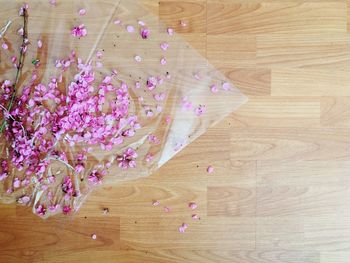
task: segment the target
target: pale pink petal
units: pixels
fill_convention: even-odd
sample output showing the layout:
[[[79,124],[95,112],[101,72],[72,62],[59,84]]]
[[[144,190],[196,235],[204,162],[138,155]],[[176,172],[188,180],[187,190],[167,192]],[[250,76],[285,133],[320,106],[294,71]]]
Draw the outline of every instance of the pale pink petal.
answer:
[[[5,43],[3,43],[2,46],[3,49],[6,50],[8,49],[8,45]]]
[[[157,206],[161,204],[160,203],[158,200],[154,200],[152,203],[153,206]]]
[[[201,218],[196,214],[194,214],[191,216],[193,220],[198,220]]]
[[[96,234],[92,234],[91,237],[94,241],[95,240],[97,239],[97,235]]]
[[[43,44],[41,40],[39,39],[37,42],[37,44],[38,48],[42,48]]]
[[[160,61],[161,65],[166,65],[167,62],[165,58],[164,57],[162,58],[161,59]]]
[[[226,82],[222,84],[222,88],[225,90],[230,90],[231,88],[231,87],[230,83]]]
[[[115,19],[113,23],[116,25],[120,25],[121,24],[121,20],[117,19]]]
[[[167,32],[171,37],[174,33],[174,29],[172,28],[167,28]]]
[[[126,28],[129,33],[132,33],[136,30],[135,29],[132,25],[128,25]]]
[[[199,206],[194,202],[190,202],[188,206],[189,206],[189,208],[193,210],[197,208]]]
[[[217,93],[218,92],[218,88],[215,84],[210,87],[212,88],[210,88],[212,93]]]
[[[78,11],[78,12],[80,16],[82,16],[86,14],[86,9],[83,8]]]
[[[212,173],[214,171],[214,167],[210,165],[207,167],[207,172],[210,173]]]
[[[140,20],[139,19],[138,24],[141,26],[145,26],[145,22]]]
[[[171,208],[170,208],[166,206],[165,205],[164,210],[166,213],[171,212]]]
[[[143,61],[142,60],[141,56],[137,55],[134,57],[135,61],[139,62]]]
[[[161,49],[165,51],[169,48],[169,44],[165,42],[164,42],[160,44]]]
[[[186,27],[187,26],[187,22],[183,20],[182,21],[181,19],[180,24],[182,27]]]

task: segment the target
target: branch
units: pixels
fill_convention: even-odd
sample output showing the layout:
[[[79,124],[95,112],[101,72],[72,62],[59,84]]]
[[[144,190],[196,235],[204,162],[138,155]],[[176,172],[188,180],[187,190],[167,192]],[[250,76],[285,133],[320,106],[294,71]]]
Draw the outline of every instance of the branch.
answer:
[[[11,109],[16,95],[16,90],[22,70],[25,56],[26,47],[28,40],[28,33],[27,29],[28,17],[27,9],[23,7],[23,15],[22,13],[23,19],[23,29],[22,44],[20,48],[20,51],[19,64],[17,67],[17,69],[15,81],[13,85],[13,93],[11,98],[10,103],[7,109],[9,113]],[[2,133],[7,123],[4,115],[4,119],[2,124],[0,128],[0,133]],[[5,29],[7,29],[6,26]]]

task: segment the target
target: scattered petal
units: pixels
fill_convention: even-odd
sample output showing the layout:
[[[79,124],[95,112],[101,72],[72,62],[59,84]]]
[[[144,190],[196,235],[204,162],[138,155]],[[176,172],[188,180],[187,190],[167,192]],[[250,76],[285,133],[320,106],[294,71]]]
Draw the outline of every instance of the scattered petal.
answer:
[[[143,39],[147,39],[148,38],[150,34],[150,30],[147,28],[141,28],[140,32],[141,36]]]
[[[212,93],[217,93],[218,92],[218,88],[215,84],[210,87],[212,88],[210,88]]]
[[[200,116],[205,113],[205,105],[199,105],[196,109],[195,107],[195,112],[197,116]]]
[[[3,49],[6,50],[8,49],[8,45],[5,43],[3,43],[2,46]]]
[[[115,19],[113,23],[116,25],[120,25],[121,24],[121,20],[117,19]]]
[[[161,49],[165,51],[169,48],[169,44],[166,42],[164,42],[160,44]]]
[[[97,235],[96,234],[92,234],[91,237],[94,241],[95,240],[97,239]]]
[[[43,44],[41,40],[39,39],[37,42],[37,44],[38,48],[42,48]]]
[[[161,59],[160,61],[161,65],[166,65],[167,62],[165,58],[164,57],[162,58]]]
[[[168,213],[171,212],[171,208],[170,208],[166,206],[165,205],[164,210],[167,214]]]
[[[187,22],[183,20],[182,21],[181,19],[180,24],[182,27],[186,27],[187,26]]]
[[[141,56],[137,55],[134,57],[135,61],[139,62],[143,61],[142,60]]]
[[[168,35],[173,36],[174,32],[174,29],[172,28],[167,28],[167,31]]]
[[[231,88],[231,87],[230,83],[226,82],[222,84],[222,88],[225,90],[230,90]]]
[[[210,165],[207,167],[207,172],[210,173],[212,173],[214,171],[214,167]]]
[[[83,8],[78,11],[78,12],[80,16],[82,16],[86,14],[86,9]]]
[[[191,216],[193,220],[198,220],[201,218],[196,214],[194,214]]]
[[[126,30],[127,28],[127,32],[132,33],[136,30],[135,29],[132,25],[127,25]]]
[[[190,209],[194,210],[199,206],[194,202],[190,202],[188,206],[189,206]]]
[[[152,203],[153,206],[157,206],[161,204],[160,203],[158,200],[154,200]]]

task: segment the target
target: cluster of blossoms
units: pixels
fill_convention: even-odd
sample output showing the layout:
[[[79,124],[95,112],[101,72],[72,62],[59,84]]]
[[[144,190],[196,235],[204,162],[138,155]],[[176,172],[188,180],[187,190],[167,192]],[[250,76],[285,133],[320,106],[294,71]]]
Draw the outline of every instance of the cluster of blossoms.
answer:
[[[51,77],[44,83],[40,74],[40,61],[34,58],[31,79],[26,82],[22,81],[19,88],[17,81],[7,79],[0,82],[0,119],[5,120],[4,130],[0,136],[6,140],[6,157],[0,160],[0,182],[8,186],[6,190],[8,194],[21,190],[29,189],[42,192],[43,200],[36,201],[34,209],[37,214],[42,216],[59,211],[68,215],[73,209],[74,198],[81,196],[79,182],[85,180],[87,184],[93,186],[101,183],[113,161],[123,170],[135,168],[141,157],[136,148],[128,146],[128,139],[134,137],[141,128],[136,110],[132,106],[130,89],[142,89],[152,101],[145,101],[143,96],[136,97],[141,106],[142,115],[146,120],[154,117],[163,110],[162,103],[166,100],[167,92],[163,87],[164,82],[171,79],[170,73],[149,75],[142,79],[137,79],[132,85],[121,78],[116,70],[111,70],[110,74],[98,75],[96,69],[102,67],[103,51],[97,51],[97,61],[83,61],[73,50],[68,57],[56,59],[54,65],[59,74]],[[11,63],[18,72],[23,63],[23,58],[30,44],[25,25],[17,31],[23,40],[20,50],[21,57],[10,56]],[[115,151],[108,163],[97,165],[93,167],[89,166],[89,153],[97,148],[109,152]],[[153,36],[143,21],[138,21],[139,31],[132,25],[125,25],[125,30],[131,34],[138,33],[141,42]],[[205,105],[194,105],[185,95],[180,103],[183,110],[189,110],[195,115],[200,116],[206,112]],[[89,29],[82,23],[71,29],[70,34],[78,38],[87,36]],[[29,190],[16,199],[20,204],[34,203],[34,193]],[[162,41],[158,47],[162,53],[159,62],[164,68],[168,65],[164,54],[170,47],[169,43]],[[150,145],[161,145],[160,139],[155,134],[148,134],[146,138]],[[51,167],[58,162],[66,166],[67,171],[52,174]],[[156,152],[147,152],[144,157],[146,163],[153,162]],[[28,4],[20,8],[20,15],[27,16]],[[36,44],[39,49],[47,44],[39,39]],[[135,55],[134,59],[138,63],[142,63],[141,55]],[[86,10],[81,8],[77,14],[85,17]],[[2,42],[3,51],[9,52],[8,45]],[[169,36],[174,35],[174,30],[168,27],[167,31]],[[120,19],[114,21],[115,25],[124,26]],[[167,125],[172,121],[170,116],[166,116],[165,121]],[[56,198],[58,188],[62,198]],[[184,145],[178,143],[174,151]],[[67,82],[66,72],[72,78]],[[67,150],[72,147],[76,147],[74,151]],[[195,79],[201,79],[196,73]],[[215,87],[212,92],[219,90]],[[11,176],[10,171],[16,174]],[[165,209],[170,213],[170,208]],[[230,88],[225,84],[225,88]]]

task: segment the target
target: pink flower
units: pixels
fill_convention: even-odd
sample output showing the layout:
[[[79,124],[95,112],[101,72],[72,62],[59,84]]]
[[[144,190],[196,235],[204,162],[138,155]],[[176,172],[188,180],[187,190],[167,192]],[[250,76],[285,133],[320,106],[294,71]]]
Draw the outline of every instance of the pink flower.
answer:
[[[147,39],[148,38],[150,34],[150,30],[147,28],[141,28],[140,32],[141,36],[143,39]]]
[[[151,142],[155,144],[159,144],[160,142],[160,141],[155,135],[151,134],[147,136],[149,137],[148,138],[149,142]]]
[[[67,215],[68,214],[72,211],[72,209],[69,205],[65,205],[64,207],[63,205],[63,210],[62,208],[63,214]]]
[[[218,92],[218,88],[215,84],[211,86],[211,92],[213,93],[217,93]]]
[[[39,204],[37,208],[36,207],[35,212],[39,215],[44,216],[46,213],[46,209],[44,205]]]
[[[205,113],[205,105],[199,105],[195,110],[196,115],[199,116],[200,116]]]
[[[162,58],[161,59],[160,61],[161,65],[166,65],[167,62],[165,58],[164,57]]]
[[[86,29],[84,24],[82,24],[78,26],[73,28],[71,32],[72,35],[76,37],[83,37],[87,35],[87,29]]]
[[[63,192],[68,194],[72,195],[74,191],[73,186],[73,184],[71,178],[69,176],[65,176],[62,183],[61,187]]]
[[[26,196],[23,196],[19,198],[18,201],[19,204],[28,204],[30,200],[30,197]]]
[[[20,187],[20,183],[21,183],[19,179],[17,178],[15,178],[13,183],[13,187],[15,188],[19,188]]]
[[[211,173],[215,170],[214,169],[210,164],[207,168],[207,172],[210,173]]]
[[[131,168],[135,168],[136,166],[136,162],[135,160],[137,157],[138,156],[136,152],[133,148],[129,148],[125,150],[122,155],[118,155],[116,159],[120,168],[125,169]]]
[[[93,170],[95,171],[92,171],[90,175],[88,177],[88,181],[93,184],[96,185],[101,183],[102,181],[102,174],[100,174],[97,170]]]
[[[194,202],[190,202],[188,206],[189,206],[190,209],[194,210],[199,206]]]

